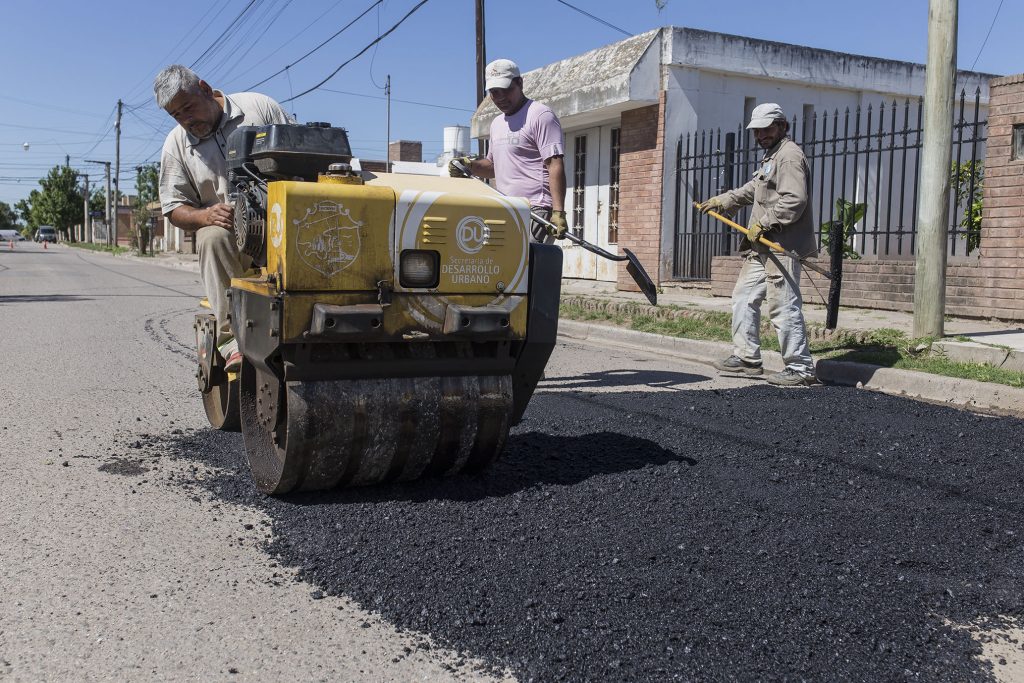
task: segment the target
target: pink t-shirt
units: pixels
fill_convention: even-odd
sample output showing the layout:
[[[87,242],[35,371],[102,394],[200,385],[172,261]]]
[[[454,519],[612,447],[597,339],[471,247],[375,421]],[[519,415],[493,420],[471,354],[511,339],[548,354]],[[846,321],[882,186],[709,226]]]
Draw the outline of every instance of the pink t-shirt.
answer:
[[[498,190],[507,195],[527,198],[533,207],[551,208],[552,204],[547,169],[544,162],[554,156],[564,155],[564,138],[559,120],[549,107],[528,98],[523,106],[511,116],[501,115],[493,120],[490,127],[490,144],[487,158],[492,161]]]

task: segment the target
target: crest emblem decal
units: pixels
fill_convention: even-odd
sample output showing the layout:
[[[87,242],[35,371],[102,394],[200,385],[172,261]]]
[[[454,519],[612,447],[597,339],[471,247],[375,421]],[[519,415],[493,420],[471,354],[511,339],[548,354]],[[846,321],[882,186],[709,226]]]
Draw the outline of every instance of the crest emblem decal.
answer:
[[[306,265],[327,277],[332,276],[352,265],[358,257],[361,245],[360,232],[363,223],[352,218],[349,211],[339,202],[323,200],[310,207],[303,218],[292,222],[296,227],[296,246],[300,257]]]

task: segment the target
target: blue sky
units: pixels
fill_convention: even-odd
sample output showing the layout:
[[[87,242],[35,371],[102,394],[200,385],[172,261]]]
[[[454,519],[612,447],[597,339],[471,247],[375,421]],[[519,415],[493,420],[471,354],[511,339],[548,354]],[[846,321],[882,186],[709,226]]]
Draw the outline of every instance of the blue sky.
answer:
[[[95,184],[103,168],[83,160],[114,160],[113,114],[119,97],[127,104],[122,126],[122,190],[131,192],[136,164],[158,160],[160,144],[174,122],[153,104],[151,79],[166,63],[195,63],[200,76],[228,92],[244,90],[289,65],[372,6],[374,0],[177,0],[173,3],[55,0],[5,3],[5,32],[0,44],[0,201],[13,203],[37,187],[36,180],[66,157]],[[632,34],[671,24],[892,59],[925,62],[927,45],[927,0],[863,0],[853,3],[790,0],[714,2],[671,0],[658,12],[654,0],[568,0],[616,28],[589,18],[556,0],[486,0],[487,58],[510,57],[527,70],[623,39],[620,29]],[[386,107],[382,88],[389,73],[392,84],[391,139],[422,140],[426,160],[441,152],[443,126],[467,123],[475,102],[475,0],[429,0],[390,35],[340,71],[322,87],[338,92],[316,91],[285,105],[301,121],[327,121],[347,128],[356,156],[383,159],[386,149]],[[1024,71],[1018,32],[1024,21],[1024,4],[1016,0],[968,0],[960,4],[958,66],[1001,75]],[[420,0],[385,0],[320,50],[256,89],[282,101],[311,87],[401,19]]]

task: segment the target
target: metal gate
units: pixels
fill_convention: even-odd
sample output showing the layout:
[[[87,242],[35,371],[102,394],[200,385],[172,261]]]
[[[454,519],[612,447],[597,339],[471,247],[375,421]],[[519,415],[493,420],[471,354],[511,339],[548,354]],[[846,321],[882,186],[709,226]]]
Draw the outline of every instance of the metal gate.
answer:
[[[815,212],[819,246],[823,227],[834,219],[837,198],[868,205],[864,216],[849,239],[852,250],[866,258],[896,258],[914,255],[922,132],[922,100],[852,110],[815,113],[801,122],[797,116],[791,120],[790,137],[803,147],[812,175],[811,209]],[[691,204],[744,184],[753,174],[764,154],[743,126],[723,135],[721,129],[700,131],[678,138],[675,167],[673,279],[710,280],[711,257],[734,254],[739,245],[740,234],[696,211]],[[980,203],[987,121],[980,120],[980,87],[969,104],[962,89],[957,114],[954,122],[950,198],[949,255],[964,256],[977,247],[980,234]],[[745,226],[750,208],[743,208],[735,219]]]

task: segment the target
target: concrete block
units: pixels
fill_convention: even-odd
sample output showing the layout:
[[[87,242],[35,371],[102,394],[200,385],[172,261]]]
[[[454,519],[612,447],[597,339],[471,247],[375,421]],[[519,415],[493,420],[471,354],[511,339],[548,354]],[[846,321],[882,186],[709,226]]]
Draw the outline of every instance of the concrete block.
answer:
[[[966,342],[950,340],[939,340],[932,345],[932,354],[943,356],[952,361],[966,363],[985,364],[1000,368],[1008,355],[1008,350],[975,342]]]

